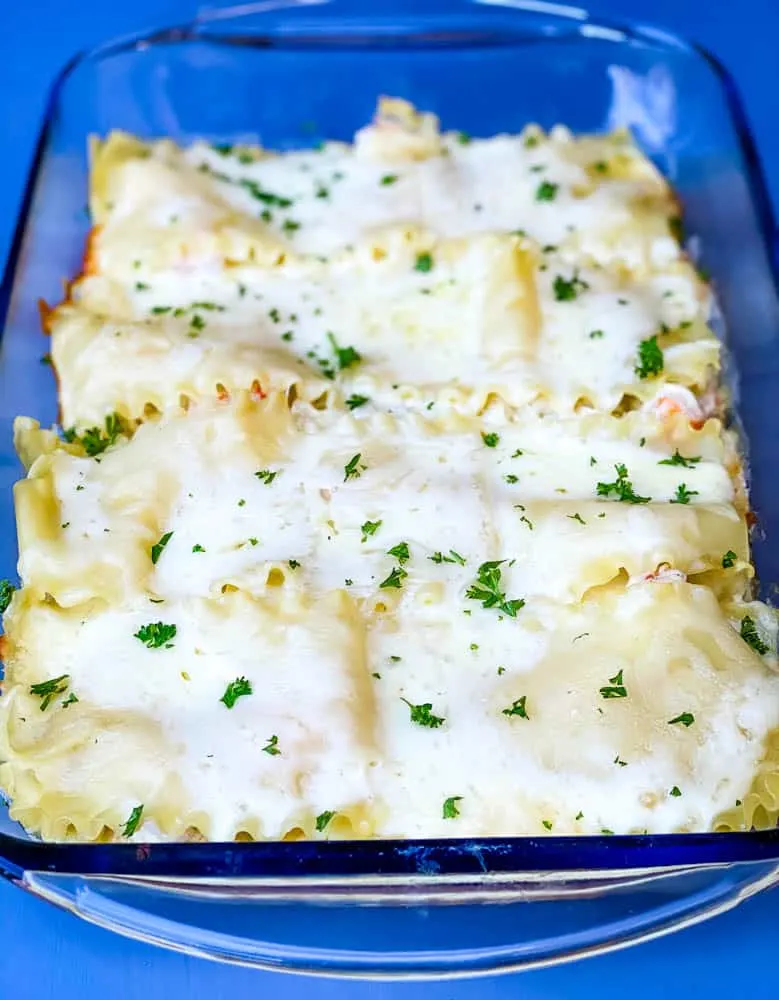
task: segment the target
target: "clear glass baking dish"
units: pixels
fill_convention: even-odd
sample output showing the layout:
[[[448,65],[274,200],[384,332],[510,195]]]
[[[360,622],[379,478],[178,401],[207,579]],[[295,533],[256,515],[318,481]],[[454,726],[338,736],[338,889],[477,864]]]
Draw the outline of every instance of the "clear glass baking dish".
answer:
[[[216,142],[255,141],[281,148],[313,145],[323,136],[346,139],[369,118],[378,94],[400,95],[440,115],[444,125],[480,135],[519,130],[527,120],[593,131],[627,124],[680,193],[694,250],[712,276],[727,333],[740,418],[749,444],[752,500],[760,522],[753,543],[765,598],[779,576],[779,502],[770,477],[779,464],[779,301],[772,262],[774,226],[754,147],[731,79],[708,53],[663,31],[596,24],[584,11],[529,0],[354,3],[344,1],[296,3],[269,1],[212,11],[193,23],[111,43],[73,59],[54,86],[0,295],[0,315],[7,315],[0,359],[0,575],[12,576],[15,556],[11,484],[21,471],[11,449],[11,419],[19,412],[55,421],[55,393],[38,316],[37,299],[58,300],[64,278],[78,273],[86,232],[86,139],[119,127],[147,137],[167,135],[183,142],[202,136]],[[42,844],[27,837],[4,813],[0,819],[0,868],[10,880],[90,920],[129,935],[208,957],[269,968],[334,975],[419,978],[476,974],[538,965],[615,948],[704,919],[779,881],[779,831],[643,837],[524,838],[471,841],[100,845]]]

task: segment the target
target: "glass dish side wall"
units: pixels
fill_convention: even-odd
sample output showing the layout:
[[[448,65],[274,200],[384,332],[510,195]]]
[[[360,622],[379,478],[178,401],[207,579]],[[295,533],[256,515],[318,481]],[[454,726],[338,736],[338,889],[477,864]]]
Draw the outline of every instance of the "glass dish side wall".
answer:
[[[135,42],[110,45],[75,62],[59,84],[31,188],[32,199],[2,289],[0,308],[9,307],[0,366],[0,560],[9,576],[15,556],[10,485],[20,472],[10,448],[10,422],[20,412],[50,422],[56,418],[53,379],[39,359],[48,347],[40,332],[37,300],[58,301],[64,278],[78,273],[88,222],[86,215],[86,136],[120,127],[147,137],[168,135],[177,140],[256,141],[278,148],[312,145],[325,136],[346,139],[370,118],[378,94],[400,95],[440,115],[443,125],[481,135],[518,130],[529,120],[592,131],[628,124],[680,194],[687,221],[717,289],[740,382],[740,412],[750,444],[753,502],[769,540],[779,528],[779,512],[768,478],[779,447],[779,416],[774,412],[779,304],[765,239],[772,228],[761,180],[729,81],[700,52],[662,34],[604,29],[577,15],[470,4],[464,0],[440,15],[434,2],[405,16],[352,13],[344,2],[216,19]],[[779,834],[769,833],[568,840],[554,838],[425,844],[390,842],[358,844],[45,845],[31,842],[5,814],[0,819],[0,853],[5,873],[43,896],[126,933],[232,961],[346,974],[417,975],[467,974],[544,962],[624,943],[716,912],[775,880]],[[418,904],[446,901],[456,905],[426,909],[431,929],[422,936],[409,909],[388,931],[404,944],[388,959],[381,940],[390,925],[377,916],[376,939],[357,955],[342,944],[355,932],[353,903],[382,898]],[[319,919],[306,945],[299,945],[294,897],[300,886],[305,897],[345,903],[327,929]],[[764,582],[779,580],[779,553],[757,538],[756,557]],[[464,905],[487,898],[513,900],[484,918]],[[260,902],[275,891],[288,905],[281,911]],[[466,918],[472,938],[458,944]]]

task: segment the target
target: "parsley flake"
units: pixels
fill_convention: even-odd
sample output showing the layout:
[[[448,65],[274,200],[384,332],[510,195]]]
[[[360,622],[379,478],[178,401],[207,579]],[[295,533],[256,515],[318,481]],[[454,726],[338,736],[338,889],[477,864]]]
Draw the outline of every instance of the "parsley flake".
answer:
[[[402,585],[402,581],[409,575],[401,566],[396,566],[391,571],[389,575],[379,585],[380,589],[400,589]]]
[[[737,560],[737,554],[732,550],[728,550],[722,558],[722,568],[732,568]]]
[[[581,291],[585,291],[590,285],[579,277],[575,272],[571,279],[565,279],[562,275],[557,275],[554,280],[553,285],[554,296],[557,301],[571,301],[576,299]]]
[[[58,695],[66,691],[70,681],[70,675],[65,674],[53,679],[35,684],[30,685],[30,694],[41,698],[40,711],[45,711],[53,699]]]
[[[675,495],[671,498],[670,503],[683,504],[688,504],[692,496],[700,494],[698,490],[689,490],[686,485],[687,484],[682,483],[677,486]]]
[[[568,518],[578,521],[581,525],[586,525],[586,521],[585,521],[578,512],[576,513],[567,515]]]
[[[387,549],[387,554],[395,556],[401,564],[409,560],[410,554],[408,543],[404,541],[397,544],[388,550]]]
[[[325,810],[315,818],[315,827],[317,832],[323,832],[337,813],[334,811]]]
[[[627,697],[627,690],[623,682],[623,671],[621,668],[614,677],[609,678],[608,685],[600,688],[599,692],[602,698],[607,699]]]
[[[338,369],[340,371],[347,369],[355,365],[361,361],[362,357],[356,349],[350,346],[345,347],[341,347],[338,343],[333,333],[328,331],[327,336],[335,356]]]
[[[506,560],[483,562],[477,572],[477,582],[469,587],[465,594],[467,598],[482,602],[482,607],[486,609],[495,607],[508,616],[516,617],[517,613],[525,604],[525,600],[521,598],[507,600],[505,593],[500,586],[502,572],[499,568]]]
[[[427,252],[416,254],[414,269],[422,273],[427,273],[431,271],[434,265],[433,256]]]
[[[175,638],[177,632],[177,628],[175,624],[167,624],[160,622],[155,622],[143,626],[133,635],[151,649],[163,647],[168,648],[172,648],[173,644],[171,640]]]
[[[404,698],[400,698],[410,708],[410,721],[426,728],[437,728],[443,725],[445,718],[432,714],[432,703],[426,703],[417,705],[413,704]]]
[[[500,440],[500,437],[498,433],[492,432],[486,433],[482,432],[481,437],[486,447],[495,448],[498,444]]]
[[[279,755],[282,753],[278,747],[278,735],[272,735],[268,740],[266,744],[261,750],[272,756]]]
[[[123,431],[122,419],[117,412],[106,415],[104,423],[105,431],[96,426],[86,430],[79,436],[73,427],[63,432],[64,440],[69,443],[75,442],[80,444],[89,457],[95,457],[114,444],[119,436]]]
[[[535,200],[540,202],[547,201],[553,201],[558,193],[559,185],[548,181],[542,181],[538,186],[535,193]]]
[[[687,728],[695,722],[695,718],[693,714],[689,712],[684,712],[669,720],[668,719],[668,724],[680,724]]]
[[[380,181],[381,186],[388,186],[392,185],[396,183],[398,179],[398,174],[387,174],[383,175]]]
[[[657,334],[641,341],[639,345],[639,360],[634,372],[642,379],[661,374],[664,368],[664,353],[657,343]]]
[[[624,464],[619,463],[614,466],[617,473],[617,479],[611,483],[597,482],[596,487],[598,496],[609,497],[613,495],[618,501],[638,504],[649,503],[651,498],[641,496],[635,493],[631,482],[628,476],[628,470]]]
[[[588,335],[590,339],[594,340],[595,339],[602,339],[604,336],[604,331],[601,329],[596,329],[591,331]]]
[[[446,563],[465,565],[466,563],[466,559],[454,550],[450,549],[448,555],[444,555],[440,550],[427,558],[437,564]]]
[[[670,791],[670,795],[674,797],[679,797],[682,795],[681,791],[678,786],[675,785]]]
[[[366,542],[368,537],[374,535],[383,522],[382,520],[374,521],[368,520],[362,524],[360,529],[362,534],[361,541],[362,543]]]
[[[756,625],[752,617],[747,615],[742,619],[740,629],[740,636],[747,644],[759,654],[762,655],[769,652],[770,648],[762,639],[759,633]]]
[[[509,717],[513,716],[517,716],[524,719],[529,719],[526,708],[526,695],[524,695],[512,702],[511,706],[502,710],[502,714]]]
[[[205,553],[206,549],[198,543],[192,547],[192,553]],[[254,542],[256,545],[256,538]]]
[[[367,468],[364,464],[360,464],[361,460],[361,453],[356,453],[344,467],[344,482],[346,482],[352,478],[359,478],[361,475]]]
[[[151,548],[151,563],[156,565],[164,549],[173,535],[173,530],[162,535],[158,541]]]
[[[144,808],[143,804],[139,804],[133,808],[128,819],[123,825],[122,836],[129,839],[137,830],[140,824]]]
[[[546,820],[542,820],[542,824],[546,830],[551,831],[553,827],[553,825],[551,821],[544,819]]]
[[[685,468],[692,468],[701,461],[701,456],[689,457],[683,457],[677,448],[671,457],[662,460],[658,462],[659,465],[678,466]]]
[[[460,814],[459,810],[457,806],[457,802],[462,801],[463,796],[453,796],[446,799],[443,804],[442,813],[442,819],[452,819],[457,818]]]
[[[353,394],[345,400],[346,406],[351,410],[358,408],[370,402],[369,397],[364,396],[357,394]]]
[[[255,476],[266,485],[271,485],[280,473],[281,470],[272,471],[268,469],[263,469],[254,473]]]

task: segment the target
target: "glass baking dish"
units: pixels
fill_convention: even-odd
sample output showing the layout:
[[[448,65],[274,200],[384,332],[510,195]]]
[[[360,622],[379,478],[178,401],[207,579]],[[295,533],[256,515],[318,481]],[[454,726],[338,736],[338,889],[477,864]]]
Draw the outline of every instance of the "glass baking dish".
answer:
[[[332,2],[265,2],[212,11],[191,24],[109,43],[74,59],[55,83],[0,295],[0,314],[6,313],[0,372],[0,575],[12,575],[15,556],[11,484],[21,472],[11,447],[11,419],[21,412],[50,423],[56,419],[55,393],[38,316],[37,299],[59,300],[63,279],[78,273],[87,227],[86,137],[120,127],[148,138],[167,135],[183,143],[201,136],[215,142],[258,141],[275,148],[310,146],[323,137],[346,139],[369,118],[378,94],[399,95],[440,116],[444,126],[482,135],[519,130],[528,121],[595,131],[626,124],[669,178],[684,205],[691,250],[711,274],[727,335],[739,415],[749,444],[752,501],[760,523],[753,539],[764,599],[779,575],[779,503],[770,478],[779,461],[779,301],[771,257],[774,227],[755,151],[731,80],[709,54],[665,32],[594,23],[584,11],[534,1],[364,3]],[[702,920],[779,881],[779,831],[667,836],[356,842],[108,845],[44,844],[28,838],[4,813],[0,819],[0,868],[13,882],[90,920],[129,935],[203,956],[268,968],[335,975],[418,978],[472,975],[544,964],[614,948]]]

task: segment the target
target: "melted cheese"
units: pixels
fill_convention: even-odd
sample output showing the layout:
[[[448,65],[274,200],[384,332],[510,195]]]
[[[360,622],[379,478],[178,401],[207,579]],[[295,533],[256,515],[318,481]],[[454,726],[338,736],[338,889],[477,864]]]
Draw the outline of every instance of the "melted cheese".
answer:
[[[15,488],[22,585],[5,616],[5,684],[0,707],[0,783],[26,828],[53,839],[532,835],[686,831],[773,820],[779,708],[775,613],[751,600],[745,490],[732,434],[718,420],[718,344],[707,325],[710,297],[669,230],[676,207],[668,186],[625,135],[575,138],[563,128],[469,141],[399,100],[383,100],[376,121],[347,144],[277,155],[255,148],[142,142],[119,133],[95,145],[91,189],[94,226],[83,274],[47,320],[59,385],[67,442],[20,417],[14,438],[29,473]]]

